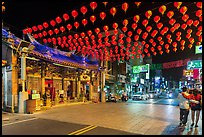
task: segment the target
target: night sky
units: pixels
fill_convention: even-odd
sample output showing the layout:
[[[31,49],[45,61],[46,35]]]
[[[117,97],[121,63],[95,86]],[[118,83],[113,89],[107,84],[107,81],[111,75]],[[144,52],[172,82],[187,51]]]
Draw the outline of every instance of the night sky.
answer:
[[[5,25],[8,26],[13,33],[22,38],[22,30],[28,27],[32,27],[32,26],[41,24],[46,21],[46,22],[50,22],[50,20],[54,19],[58,16],[63,17],[61,16],[65,13],[69,14],[70,18],[70,22],[72,25],[75,20],[79,22],[81,26],[76,30],[73,25],[73,32],[79,32],[86,31],[90,29],[94,32],[94,28],[98,27],[102,30],[104,25],[108,25],[112,28],[112,23],[116,22],[119,24],[119,28],[122,28],[122,21],[125,19],[129,19],[128,27],[131,28],[131,24],[133,21],[133,16],[138,14],[141,15],[141,20],[145,18],[144,14],[148,9],[154,11],[152,16],[159,15],[157,8],[164,4],[167,4],[167,11],[173,10],[175,14],[174,17],[180,24],[184,23],[181,17],[182,15],[178,11],[173,5],[173,2],[165,2],[163,3],[159,2],[155,2],[154,4],[147,2],[143,2],[138,9],[135,4],[131,1],[126,1],[129,3],[129,7],[126,13],[120,8],[123,2],[119,1],[115,2],[108,2],[107,6],[105,7],[102,2],[98,1],[98,6],[93,12],[89,5],[90,2],[86,0],[75,0],[41,1],[28,1],[10,0],[6,0],[5,3],[6,11],[2,15],[2,19]],[[180,29],[181,33],[184,34],[182,37],[186,42],[185,47],[186,47],[182,52],[179,48],[179,44],[176,54],[172,49],[168,55],[165,50],[163,55],[158,54],[155,56],[153,56],[153,63],[161,63],[183,59],[189,58],[194,55],[194,48],[190,49],[187,47],[188,43],[184,33],[187,33]],[[184,5],[188,7],[187,13],[192,20],[199,19],[199,18],[195,16],[195,13],[198,9],[193,2],[183,2],[183,6]],[[96,21],[94,25],[89,21],[87,26],[85,27],[81,24],[81,20],[85,17],[88,21],[91,15],[95,15],[97,17]],[[177,79],[182,75],[183,66],[182,68],[178,68],[169,70],[169,75],[179,74],[174,77]],[[117,8],[117,12],[114,18],[109,13],[110,8],[114,6]],[[74,20],[71,15],[71,11],[75,9],[79,12],[78,17]],[[86,6],[88,9],[88,11],[84,17],[80,11],[81,6]],[[104,21],[100,21],[99,13],[102,11],[106,12],[106,17]],[[161,21],[165,26],[172,27],[168,24],[167,17],[161,17]],[[193,36],[196,42],[197,39],[196,34],[196,27],[191,27],[192,31],[192,38]],[[157,27],[154,22],[150,17],[149,23],[153,29]],[[140,23],[137,25],[144,31],[145,27]],[[172,34],[172,40],[175,41],[176,36]],[[168,73],[168,70],[165,70],[165,73]],[[151,36],[148,36],[147,39],[148,40]],[[166,43],[165,38],[163,38],[165,43]]]

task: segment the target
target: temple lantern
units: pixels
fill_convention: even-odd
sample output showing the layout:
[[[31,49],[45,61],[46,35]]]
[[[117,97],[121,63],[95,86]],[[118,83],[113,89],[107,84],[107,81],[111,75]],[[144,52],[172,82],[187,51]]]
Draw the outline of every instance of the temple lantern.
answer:
[[[53,28],[56,24],[57,23],[53,20],[50,21],[51,26],[53,26]]]
[[[193,46],[192,44],[189,44],[188,47],[189,48],[191,49]]]
[[[58,24],[62,22],[62,19],[58,16],[57,18],[56,16],[56,21]]]
[[[74,18],[74,19],[78,16],[78,12],[75,10],[74,9],[71,13]]]
[[[84,20],[83,18],[82,23],[84,26],[84,28],[87,24],[88,22],[85,18]]]
[[[122,4],[122,8],[125,12],[125,14],[129,6],[127,2],[126,2]]]
[[[180,9],[181,4],[183,3],[181,2],[174,2],[174,7],[177,7],[175,8]]]
[[[85,33],[83,32],[80,34],[83,39],[85,37]]]
[[[97,3],[95,2],[91,2],[90,5],[91,8],[94,12],[95,8],[97,8]]]
[[[46,22],[44,22],[43,25],[44,28],[48,28],[49,26],[50,25]]]
[[[108,31],[109,28],[106,24],[103,28],[104,31]]]
[[[48,33],[50,36],[53,35],[53,31],[51,30],[49,30]]]
[[[169,44],[165,44],[165,48],[168,49],[169,48]]]
[[[182,19],[185,23],[189,18],[189,15],[188,14],[184,14],[182,17]]]
[[[160,36],[156,39],[159,41],[163,40],[162,39],[162,37]]]
[[[112,7],[110,10],[110,12],[112,15],[114,17],[117,11],[115,7]]]
[[[92,35],[92,31],[90,30],[87,31],[88,36],[91,36]]]
[[[154,18],[154,22],[157,23],[160,21],[160,16],[155,16]]]
[[[159,8],[159,12],[163,15],[166,10],[166,6],[164,5],[163,5]]]
[[[137,6],[137,8],[140,6],[141,2],[135,2],[135,3]]]
[[[76,29],[79,27],[79,23],[78,22],[74,22],[74,25]]]
[[[183,45],[185,45],[185,41],[183,40],[181,40],[180,44]]]
[[[191,34],[192,33],[192,29],[188,29],[187,32],[187,33]]]
[[[177,50],[176,46],[175,48],[174,46],[173,51],[176,52]]]
[[[70,24],[69,25],[68,23],[67,28],[69,31],[72,29],[72,25]]]
[[[124,26],[122,29],[123,32],[126,32],[127,31],[127,27]]]
[[[145,16],[149,19],[152,15],[152,11],[151,10],[147,10],[149,11],[146,11]]]
[[[144,19],[146,20],[143,20],[142,24],[146,27],[147,23],[148,25],[148,20]]]
[[[87,12],[87,10],[86,6],[82,6],[80,9],[81,12],[84,16]]]
[[[172,18],[172,19],[169,20],[169,24],[173,26],[176,21],[176,20]]]
[[[113,23],[112,27],[115,29],[119,28],[118,27],[118,23]]]
[[[176,38],[177,41],[180,41],[181,39],[180,35],[179,37]]]
[[[198,19],[197,21],[196,19],[193,23],[194,26],[197,27],[199,23]]]
[[[187,25],[185,23],[181,25],[181,27],[184,31],[186,29]]]
[[[124,20],[123,21],[123,25],[126,27],[128,24],[128,20],[126,19]]]
[[[55,28],[54,30],[55,34],[58,34],[59,33],[59,29]]]
[[[170,20],[174,15],[174,12],[172,11],[168,11],[167,16]]]
[[[43,26],[41,25],[39,25],[37,26],[39,30],[42,30],[43,28]]]
[[[172,38],[171,37],[171,34],[169,34],[165,37],[168,39]]]
[[[137,28],[137,33],[140,35],[142,31],[140,28],[138,30]]]
[[[185,6],[184,6],[180,8],[180,13],[182,13],[184,15],[186,12],[188,8]]]
[[[191,19],[190,18],[187,22],[187,25],[190,26],[193,24],[193,20]]]
[[[139,35],[135,35],[134,38],[135,41],[138,41],[139,37]]]
[[[203,16],[202,15],[202,10],[197,10],[196,12],[196,16],[199,17]]]
[[[95,28],[95,30],[96,34],[100,33],[100,29],[99,28]]]
[[[96,18],[93,14],[90,18],[90,20],[94,25],[94,23],[96,19]]]
[[[149,33],[152,29],[152,27],[151,26],[147,26],[146,29]]]
[[[188,39],[191,37],[191,34],[187,33],[186,36],[187,40]]]
[[[127,34],[129,38],[130,37],[132,36],[132,32],[130,31],[129,30]]]
[[[132,28],[135,32],[136,27],[137,29],[137,24],[135,23],[132,24]]]
[[[65,13],[64,15],[63,13],[63,17],[65,21],[69,20],[69,15]]]
[[[157,26],[158,29],[160,30],[163,26],[163,24],[162,23],[158,23]]]
[[[100,15],[100,17],[103,21],[106,16],[106,13],[105,12],[101,12]]]

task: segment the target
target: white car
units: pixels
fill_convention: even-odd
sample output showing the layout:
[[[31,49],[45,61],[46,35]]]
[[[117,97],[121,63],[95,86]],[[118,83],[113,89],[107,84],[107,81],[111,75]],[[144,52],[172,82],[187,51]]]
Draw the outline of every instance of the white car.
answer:
[[[149,98],[147,94],[141,92],[137,92],[134,96],[133,94],[132,100],[147,100]]]

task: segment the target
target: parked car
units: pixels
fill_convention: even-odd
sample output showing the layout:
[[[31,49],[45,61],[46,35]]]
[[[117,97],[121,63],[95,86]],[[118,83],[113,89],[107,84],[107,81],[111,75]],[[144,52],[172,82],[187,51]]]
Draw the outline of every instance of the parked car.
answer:
[[[156,91],[149,91],[149,98],[159,98],[160,93],[159,93]]]
[[[134,96],[133,94],[132,100],[147,100],[148,99],[148,95],[144,93],[140,92],[137,92]]]

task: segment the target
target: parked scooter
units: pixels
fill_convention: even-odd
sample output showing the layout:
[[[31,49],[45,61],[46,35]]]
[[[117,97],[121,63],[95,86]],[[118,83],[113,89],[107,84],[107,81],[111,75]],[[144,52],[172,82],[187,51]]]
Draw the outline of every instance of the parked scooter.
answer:
[[[122,99],[121,97],[122,101],[123,102],[129,101],[128,100],[128,96],[122,95]]]

